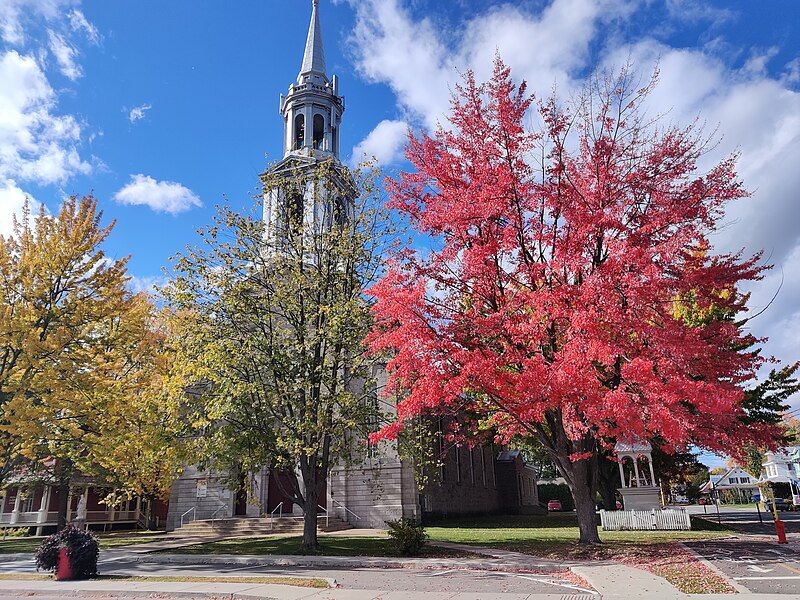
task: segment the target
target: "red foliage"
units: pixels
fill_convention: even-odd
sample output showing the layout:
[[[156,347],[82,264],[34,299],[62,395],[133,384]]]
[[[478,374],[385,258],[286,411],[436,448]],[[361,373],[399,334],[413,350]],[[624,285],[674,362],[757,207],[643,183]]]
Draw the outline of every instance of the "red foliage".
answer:
[[[479,86],[469,72],[453,100],[450,127],[410,140],[406,155],[416,170],[389,184],[393,206],[406,215],[418,231],[431,237],[436,248],[424,256],[407,250],[397,255],[388,273],[372,287],[376,325],[369,341],[374,351],[389,351],[390,391],[403,391],[396,422],[377,435],[392,438],[410,415],[464,412],[493,419],[501,436],[535,432],[542,423],[561,425],[568,438],[660,437],[671,447],[691,444],[729,453],[755,437],[763,442],[772,432],[742,426],[742,383],[750,380],[761,359],[746,349],[755,342],[733,318],[696,323],[675,316],[675,298],[691,297],[699,311],[713,306],[723,314],[739,315],[746,299],[735,291],[743,282],[761,277],[760,255],[712,255],[709,240],[728,202],[748,195],[737,178],[733,156],[701,174],[697,165],[707,146],[694,128],[661,127],[643,116],[642,104],[651,86],[633,90],[626,71],[617,79],[597,80],[574,109],[562,109],[554,99],[535,107],[523,84],[516,88],[505,65],[497,59],[492,80]],[[529,132],[523,123],[538,115],[543,123],[540,131]]]

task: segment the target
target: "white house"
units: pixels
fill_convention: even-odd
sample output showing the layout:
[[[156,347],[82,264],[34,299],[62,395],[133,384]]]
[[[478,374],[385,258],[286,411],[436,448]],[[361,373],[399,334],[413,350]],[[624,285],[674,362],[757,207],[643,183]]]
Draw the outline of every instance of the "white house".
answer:
[[[719,497],[721,501],[744,502],[748,502],[752,500],[753,495],[759,493],[758,483],[758,479],[738,466],[721,475],[711,475],[710,480],[703,485],[700,489],[701,494],[709,494],[715,497]]]
[[[800,505],[800,446],[790,446],[774,452],[770,451],[765,453],[762,473],[760,482],[774,484],[787,484],[791,495],[793,504]]]

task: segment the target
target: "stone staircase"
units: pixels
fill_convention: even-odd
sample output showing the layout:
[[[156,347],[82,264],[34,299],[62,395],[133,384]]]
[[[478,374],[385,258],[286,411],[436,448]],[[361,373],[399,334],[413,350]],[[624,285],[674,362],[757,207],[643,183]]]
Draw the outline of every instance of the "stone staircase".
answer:
[[[239,517],[208,520],[197,520],[190,522],[170,533],[170,537],[208,538],[264,536],[278,534],[294,534],[301,535],[303,530],[303,522],[302,517],[268,517],[254,518]],[[330,532],[351,529],[353,526],[337,517],[332,517],[319,516],[318,521],[318,529],[323,532]]]

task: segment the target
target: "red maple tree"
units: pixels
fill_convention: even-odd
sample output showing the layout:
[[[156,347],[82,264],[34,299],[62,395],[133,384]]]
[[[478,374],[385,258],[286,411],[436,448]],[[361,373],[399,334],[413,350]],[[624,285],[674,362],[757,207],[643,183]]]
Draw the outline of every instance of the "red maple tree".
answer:
[[[761,358],[749,349],[754,341],[735,318],[696,318],[705,314],[737,315],[744,311],[746,296],[736,292],[741,283],[761,277],[760,255],[713,255],[708,239],[728,202],[747,195],[736,175],[734,156],[701,173],[697,163],[709,147],[695,127],[666,127],[647,117],[642,105],[655,80],[639,89],[626,69],[617,77],[596,77],[576,102],[563,109],[555,99],[535,105],[524,84],[514,85],[509,70],[498,57],[491,80],[480,86],[469,72],[454,94],[449,127],[408,141],[407,156],[415,170],[389,182],[391,202],[434,247],[427,255],[407,248],[397,254],[388,273],[373,286],[375,327],[369,341],[374,351],[389,351],[389,392],[402,392],[395,421],[376,437],[394,437],[409,417],[460,413],[491,421],[501,440],[520,434],[535,436],[546,446],[574,494],[582,542],[598,542],[594,505],[598,450],[621,438],[661,439],[667,448],[694,445],[727,453],[770,432],[742,425],[742,383],[752,378]],[[533,132],[524,123],[538,119],[543,125]]]

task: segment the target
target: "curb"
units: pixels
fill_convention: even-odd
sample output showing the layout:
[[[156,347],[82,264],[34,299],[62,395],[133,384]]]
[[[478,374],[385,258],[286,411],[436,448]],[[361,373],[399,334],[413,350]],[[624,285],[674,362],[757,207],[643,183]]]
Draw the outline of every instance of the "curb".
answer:
[[[171,598],[182,598],[202,600],[254,600],[258,598],[262,600],[279,600],[273,597],[257,597],[252,595],[243,595],[239,593],[217,593],[195,592],[174,592],[132,591],[110,590],[108,591],[92,591],[91,594],[101,594],[104,599],[146,598],[151,600],[159,595],[167,595]],[[46,595],[54,597],[86,599],[87,592],[75,590],[53,590],[31,589],[12,589],[10,598]]]

